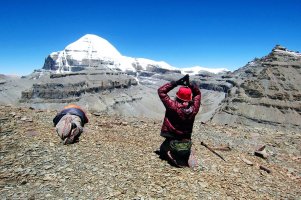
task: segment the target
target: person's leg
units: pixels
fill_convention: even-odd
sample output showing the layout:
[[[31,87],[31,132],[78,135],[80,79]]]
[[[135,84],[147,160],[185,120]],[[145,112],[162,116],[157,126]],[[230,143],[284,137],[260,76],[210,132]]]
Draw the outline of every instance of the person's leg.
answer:
[[[77,116],[68,114],[62,117],[62,118],[56,126],[56,129],[57,133],[62,140],[63,140],[63,144],[69,144],[74,143],[74,142],[79,140],[79,136],[80,136],[83,130],[82,126],[81,125],[81,119]]]
[[[195,156],[195,152],[192,148],[191,151],[188,161],[188,166],[193,169],[194,169],[194,170],[198,168],[198,162]]]
[[[161,144],[160,149],[160,158],[167,161],[173,166],[180,167],[177,163],[177,162],[173,156],[171,152],[171,149],[170,144],[171,140],[169,139],[165,139],[165,141]]]
[[[79,142],[79,138],[81,134],[83,131],[83,127],[81,125],[81,121],[80,117],[76,116],[77,115],[72,115],[72,122],[71,120],[72,126],[72,130],[70,135],[69,140],[73,142],[71,143]]]
[[[58,135],[63,141],[67,138],[71,131],[71,125],[72,127],[71,123],[72,119],[70,114],[69,116],[68,114],[64,116],[60,119],[60,120],[56,126],[56,131]]]
[[[166,138],[162,144],[161,143],[160,150],[160,158],[166,160],[168,159],[168,157],[167,153],[170,149],[169,144],[169,140],[167,139]]]
[[[170,151],[170,155],[171,157],[178,167],[188,167],[188,160],[190,153],[188,150],[186,151]]]
[[[189,165],[188,161],[191,154],[191,144],[192,144],[190,140],[185,140],[181,141],[173,140],[172,142],[171,140],[170,147],[171,147],[170,156],[174,162],[175,162],[178,167],[188,167]]]

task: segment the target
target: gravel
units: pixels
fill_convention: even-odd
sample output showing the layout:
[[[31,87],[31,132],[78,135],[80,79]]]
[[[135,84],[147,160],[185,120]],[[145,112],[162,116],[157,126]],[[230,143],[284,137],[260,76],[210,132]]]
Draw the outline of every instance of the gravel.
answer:
[[[141,118],[88,114],[90,121],[85,127],[79,143],[63,146],[55,132],[52,121],[57,111],[49,111],[7,106],[0,106],[0,199],[150,199],[293,199],[300,199],[301,173],[301,131],[287,131],[272,129],[241,126],[221,126],[213,124],[204,124],[196,120],[193,135],[193,146],[200,165],[196,171],[188,168],[176,168],[171,166],[165,161],[161,160],[155,152],[164,139],[159,134],[162,121]],[[201,141],[212,147],[226,145],[231,147],[231,151],[216,151],[225,158],[225,162],[203,146]],[[264,144],[269,155],[268,159],[263,159],[254,155],[254,151]],[[270,169],[271,173],[261,170],[260,165]],[[251,161],[253,165],[246,164],[243,159]]]

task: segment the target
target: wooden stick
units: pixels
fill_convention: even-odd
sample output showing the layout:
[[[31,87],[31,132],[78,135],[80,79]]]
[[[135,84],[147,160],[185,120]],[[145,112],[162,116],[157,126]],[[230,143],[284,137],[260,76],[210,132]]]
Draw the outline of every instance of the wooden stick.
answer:
[[[218,147],[211,147],[212,150],[216,150],[225,151],[229,151],[232,149],[228,146],[222,146]]]
[[[221,155],[216,152],[203,142],[200,142],[202,143],[200,144],[204,146],[216,155],[226,162],[226,161]]]

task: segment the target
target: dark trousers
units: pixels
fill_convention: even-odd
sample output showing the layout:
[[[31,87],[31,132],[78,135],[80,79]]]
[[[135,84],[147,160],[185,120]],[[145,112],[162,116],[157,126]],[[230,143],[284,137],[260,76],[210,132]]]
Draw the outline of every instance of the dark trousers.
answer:
[[[162,144],[161,143],[160,150],[160,157],[165,160],[168,160],[167,152],[171,150],[170,145],[170,143],[171,139],[166,138]]]
[[[172,139],[166,138],[164,142],[161,144],[160,149],[160,158],[166,160],[171,161],[179,166],[188,166],[188,161],[191,151],[190,153],[190,148],[186,150],[182,151],[178,151],[172,148],[172,144],[170,143],[179,142],[178,140],[174,140]],[[170,151],[170,156],[167,154],[168,151]],[[172,156],[172,160],[170,157],[171,155]],[[188,142],[187,140],[184,142]],[[190,140],[189,141],[190,143]]]

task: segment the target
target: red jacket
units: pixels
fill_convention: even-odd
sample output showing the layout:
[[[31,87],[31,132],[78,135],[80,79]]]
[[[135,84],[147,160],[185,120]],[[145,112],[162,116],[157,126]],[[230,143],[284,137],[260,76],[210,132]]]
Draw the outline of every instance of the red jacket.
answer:
[[[166,109],[165,116],[161,130],[161,136],[166,138],[177,139],[191,139],[191,136],[195,117],[198,112],[200,107],[201,97],[201,93],[198,87],[195,85],[190,84],[189,88],[190,87],[192,91],[193,96],[191,102],[187,102],[181,103],[176,100],[172,100],[167,93],[173,89],[178,85],[172,82],[166,84],[162,86],[158,89],[158,94]]]

